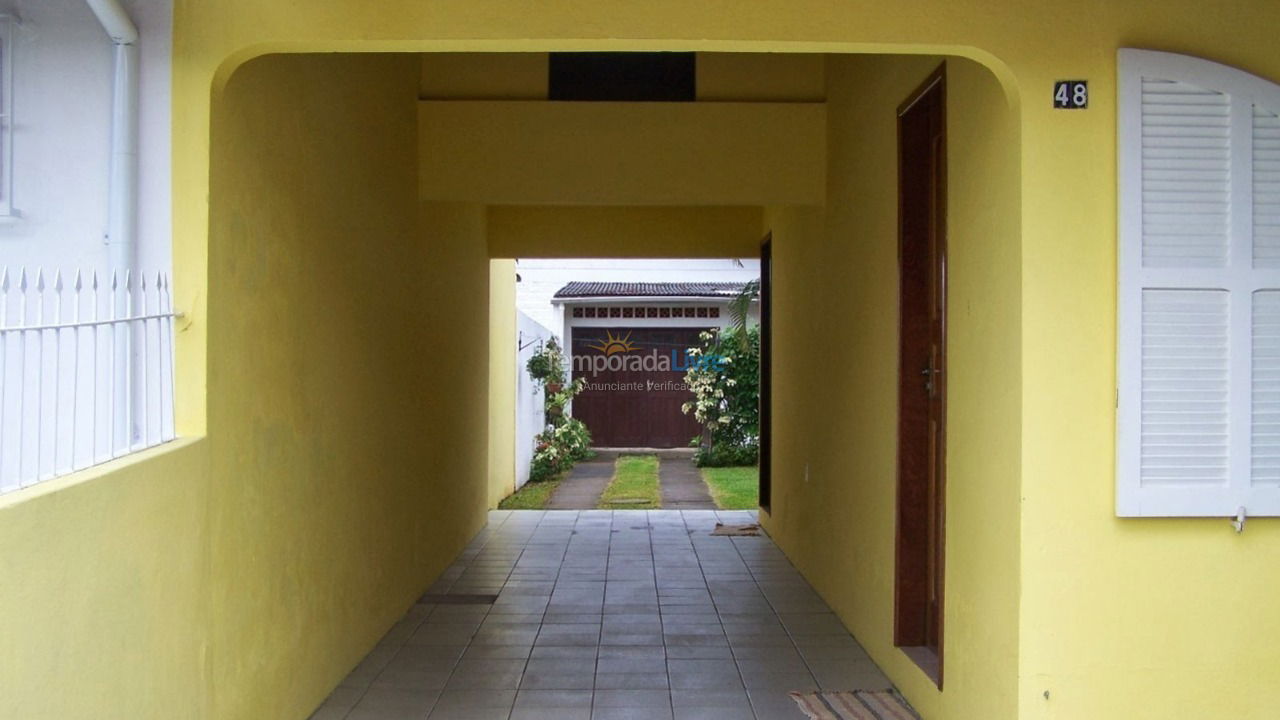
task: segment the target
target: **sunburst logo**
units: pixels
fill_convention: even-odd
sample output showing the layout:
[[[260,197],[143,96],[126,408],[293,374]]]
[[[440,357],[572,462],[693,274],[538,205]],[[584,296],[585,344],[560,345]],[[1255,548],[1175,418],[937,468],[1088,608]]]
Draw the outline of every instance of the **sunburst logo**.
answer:
[[[588,347],[598,350],[606,356],[611,356],[618,353],[627,353],[640,349],[631,343],[630,338],[632,333],[628,332],[625,336],[619,337],[615,337],[611,331],[607,331],[607,338],[595,344],[589,344]]]

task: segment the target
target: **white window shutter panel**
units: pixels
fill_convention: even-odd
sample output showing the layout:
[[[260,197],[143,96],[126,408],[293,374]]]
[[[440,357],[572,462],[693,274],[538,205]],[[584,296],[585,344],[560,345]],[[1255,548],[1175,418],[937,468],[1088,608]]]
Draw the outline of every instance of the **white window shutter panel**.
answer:
[[[1251,495],[1260,498],[1271,496],[1273,502],[1280,483],[1280,290],[1260,289],[1253,293],[1252,339],[1253,345],[1251,403]],[[1252,108],[1252,223],[1255,272],[1265,272],[1269,275],[1280,269],[1280,109],[1263,107],[1256,100]]]
[[[1252,149],[1253,171],[1253,218],[1255,267],[1271,269],[1280,268],[1280,114],[1254,104],[1253,109]]]
[[[1142,243],[1142,266],[1153,268],[1224,268],[1228,262],[1230,223],[1230,98],[1222,93],[1175,81],[1143,77],[1141,81]]]
[[[1280,515],[1280,86],[1223,65],[1176,54],[1126,49],[1119,53],[1119,236],[1117,441],[1117,514],[1124,516],[1235,516],[1242,507],[1248,515]]]
[[[1280,485],[1280,291],[1265,290],[1253,293],[1253,314],[1252,321],[1253,357],[1251,399],[1251,477],[1254,485]]]

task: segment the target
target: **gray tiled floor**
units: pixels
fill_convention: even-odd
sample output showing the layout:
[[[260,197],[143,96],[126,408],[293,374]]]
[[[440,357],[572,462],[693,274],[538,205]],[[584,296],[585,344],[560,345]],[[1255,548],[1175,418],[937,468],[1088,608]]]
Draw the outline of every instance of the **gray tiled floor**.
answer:
[[[884,689],[889,682],[768,537],[711,537],[715,522],[754,522],[754,513],[680,510],[649,511],[494,511],[487,526],[429,593],[499,595],[494,605],[418,604],[394,627],[312,716],[313,720],[723,720],[803,718],[786,692],[801,689]]]

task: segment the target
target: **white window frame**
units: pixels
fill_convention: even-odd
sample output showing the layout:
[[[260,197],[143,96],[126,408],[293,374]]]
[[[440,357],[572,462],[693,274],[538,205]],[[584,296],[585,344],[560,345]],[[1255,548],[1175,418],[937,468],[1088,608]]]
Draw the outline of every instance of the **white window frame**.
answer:
[[[1280,114],[1280,86],[1233,68],[1189,56],[1123,48],[1118,53],[1118,232],[1117,451],[1116,512],[1121,517],[1197,516],[1234,517],[1242,509],[1250,516],[1280,516],[1280,486],[1253,484],[1251,474],[1252,293],[1261,289],[1280,289],[1280,270],[1253,268],[1253,105]],[[1141,480],[1142,292],[1145,288],[1227,290],[1229,294],[1228,480],[1225,485],[1143,486]],[[1154,269],[1142,267],[1143,233],[1142,84],[1143,77],[1183,82],[1230,96],[1230,208],[1229,263],[1225,269]]]

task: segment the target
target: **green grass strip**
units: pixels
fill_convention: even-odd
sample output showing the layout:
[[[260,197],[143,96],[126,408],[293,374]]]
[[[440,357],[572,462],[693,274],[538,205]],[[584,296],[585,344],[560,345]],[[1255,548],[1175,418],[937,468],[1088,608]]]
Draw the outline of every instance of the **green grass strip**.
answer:
[[[702,475],[716,504],[720,509],[731,510],[753,510],[759,508],[759,479],[758,468],[754,466],[732,467],[701,468]]]
[[[514,493],[501,501],[498,507],[503,510],[535,510],[544,509],[552,493],[562,480],[563,474],[546,480],[528,482]]]
[[[614,476],[602,495],[599,507],[603,509],[654,509],[661,507],[661,498],[658,474],[659,459],[653,455],[623,455],[616,460]]]

